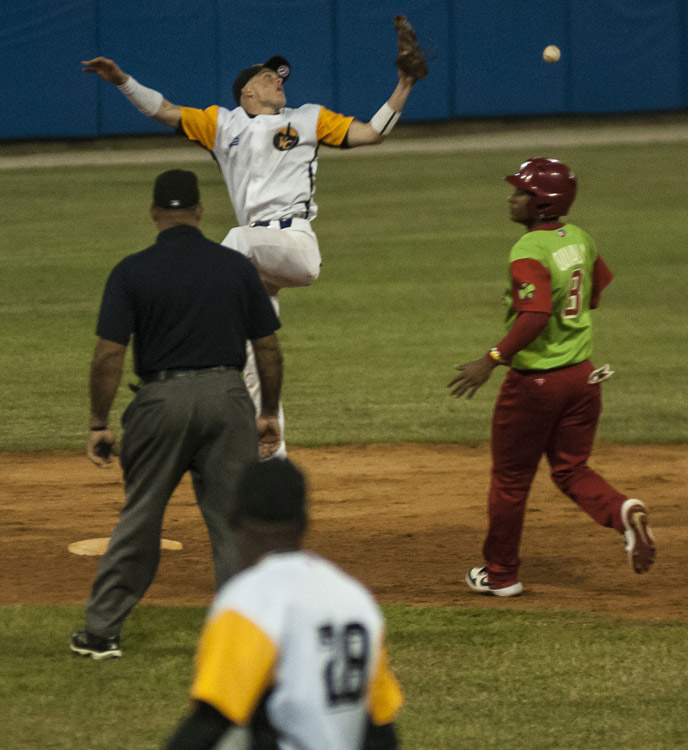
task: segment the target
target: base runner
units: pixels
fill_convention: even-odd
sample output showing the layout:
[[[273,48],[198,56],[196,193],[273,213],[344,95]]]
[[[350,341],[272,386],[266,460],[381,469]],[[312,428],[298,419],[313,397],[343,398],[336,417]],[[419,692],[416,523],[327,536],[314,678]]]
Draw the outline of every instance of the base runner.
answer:
[[[524,590],[519,578],[519,548],[527,497],[542,454],[547,456],[554,484],[599,524],[623,533],[629,561],[635,573],[647,572],[655,560],[655,546],[644,503],[621,494],[588,466],[601,408],[601,382],[613,374],[608,365],[596,369],[592,363],[591,310],[597,307],[603,290],[613,278],[590,236],[577,226],[559,221],[567,214],[576,194],[576,178],[565,164],[553,159],[535,158],[524,162],[517,173],[504,178],[516,188],[509,200],[511,220],[525,225],[526,233],[511,249],[509,270],[507,336],[479,360],[456,366],[459,373],[449,384],[453,396],[471,398],[499,364],[510,366],[497,400],[492,421],[492,471],[488,502],[489,528],[482,552],[486,564],[469,570],[465,581],[476,592],[506,597],[518,595]]]

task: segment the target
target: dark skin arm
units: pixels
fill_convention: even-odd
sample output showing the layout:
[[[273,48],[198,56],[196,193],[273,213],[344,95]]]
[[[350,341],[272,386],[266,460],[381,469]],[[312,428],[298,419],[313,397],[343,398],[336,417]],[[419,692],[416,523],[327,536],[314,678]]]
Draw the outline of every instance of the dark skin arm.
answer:
[[[93,463],[102,468],[109,467],[113,461],[112,455],[118,455],[118,448],[116,438],[108,427],[109,413],[121,380],[126,350],[126,346],[100,338],[95,347],[90,370],[90,427],[87,444],[87,456]]]
[[[373,724],[369,718],[368,718],[363,750],[397,750],[398,746],[398,741],[394,725],[391,723],[379,726]]]
[[[447,387],[451,388],[451,395],[457,398],[459,398],[466,394],[468,399],[472,398],[480,387],[486,383],[490,376],[494,368],[498,363],[485,356],[480,359],[456,366],[455,369],[460,373],[451,380]]]
[[[281,432],[278,420],[278,413],[282,379],[282,355],[277,335],[273,334],[262,338],[252,340],[258,374],[261,385],[261,412],[257,418],[259,445],[259,455],[260,459],[266,459],[279,448],[281,441]]]
[[[209,750],[214,747],[225,732],[234,724],[212,706],[202,701],[195,701],[194,711],[181,722],[174,735],[170,738],[165,746],[165,750]]]
[[[527,346],[538,337],[547,324],[549,317],[548,313],[536,312],[528,312],[519,314],[511,330],[503,340],[499,342],[498,347],[504,359],[504,363],[508,363],[516,353]],[[451,393],[454,397],[459,398],[466,394],[468,399],[472,398],[480,387],[486,383],[490,376],[492,371],[499,363],[487,354],[480,359],[454,367],[460,372],[447,386],[452,389]]]

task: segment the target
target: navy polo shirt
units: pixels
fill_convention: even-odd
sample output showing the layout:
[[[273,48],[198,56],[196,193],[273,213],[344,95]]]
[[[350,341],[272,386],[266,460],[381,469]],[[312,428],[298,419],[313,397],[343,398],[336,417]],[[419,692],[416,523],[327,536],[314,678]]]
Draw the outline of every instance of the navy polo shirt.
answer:
[[[257,271],[245,256],[205,238],[199,229],[184,224],[159,233],[156,243],[147,249],[124,258],[111,272],[104,291],[96,332],[99,337],[127,346],[132,334],[134,338],[134,368],[139,377],[160,370],[201,368],[225,365],[243,369],[246,358],[246,341],[261,338],[276,332],[280,324]]]

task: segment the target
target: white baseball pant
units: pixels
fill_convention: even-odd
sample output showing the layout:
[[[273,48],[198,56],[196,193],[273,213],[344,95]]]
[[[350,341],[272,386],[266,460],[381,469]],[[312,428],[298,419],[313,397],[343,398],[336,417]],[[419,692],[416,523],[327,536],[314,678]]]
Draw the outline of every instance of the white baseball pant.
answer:
[[[222,242],[224,246],[237,250],[250,259],[264,282],[280,288],[308,286],[319,277],[321,258],[317,238],[306,219],[293,219],[290,227],[280,228],[280,221],[271,221],[269,226],[243,226],[233,228]],[[252,346],[248,342],[246,365],[244,369],[244,379],[258,414],[261,409],[261,390]],[[276,454],[279,457],[286,457],[284,409],[280,401],[279,408],[279,421],[282,437],[281,445]],[[278,316],[279,302],[276,294],[269,297]]]

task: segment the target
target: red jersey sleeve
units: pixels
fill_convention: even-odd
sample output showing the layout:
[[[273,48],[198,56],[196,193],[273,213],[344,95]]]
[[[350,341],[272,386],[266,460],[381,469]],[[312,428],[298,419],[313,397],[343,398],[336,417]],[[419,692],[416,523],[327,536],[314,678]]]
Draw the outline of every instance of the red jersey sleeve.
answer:
[[[498,343],[496,347],[504,361],[510,362],[514,355],[527,346],[539,336],[548,324],[550,316],[548,314],[540,312],[524,312],[519,313],[509,333]]]
[[[513,260],[510,265],[512,307],[518,312],[539,312],[551,314],[552,310],[550,272],[539,261],[529,258]]]
[[[611,282],[613,278],[612,273],[602,258],[598,255],[595,260],[593,268],[593,284],[590,303],[590,308],[594,309],[599,306],[600,298],[602,292]]]

